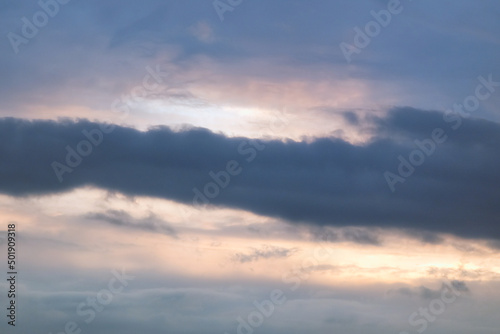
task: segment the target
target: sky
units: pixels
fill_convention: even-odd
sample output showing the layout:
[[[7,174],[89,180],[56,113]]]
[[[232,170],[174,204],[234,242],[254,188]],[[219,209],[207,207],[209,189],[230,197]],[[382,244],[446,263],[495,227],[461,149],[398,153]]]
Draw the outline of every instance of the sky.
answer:
[[[497,312],[500,306],[500,175],[500,62],[500,2],[491,0],[369,0],[365,1],[289,0],[146,0],[142,1],[4,0],[0,5],[0,227],[1,270],[6,278],[0,282],[1,333],[72,333],[275,334],[287,333],[398,334],[497,334],[500,328]],[[9,297],[13,288],[8,265],[9,226],[15,226],[15,297]],[[15,302],[15,321],[9,317],[11,301]]]

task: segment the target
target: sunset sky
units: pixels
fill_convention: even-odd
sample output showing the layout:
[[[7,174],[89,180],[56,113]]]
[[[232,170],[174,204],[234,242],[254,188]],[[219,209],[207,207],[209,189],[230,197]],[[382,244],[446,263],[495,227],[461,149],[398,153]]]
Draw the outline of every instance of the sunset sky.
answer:
[[[185,334],[301,334],[306,333],[375,334],[498,334],[500,327],[500,64],[500,2],[492,0],[372,0],[368,1],[286,0],[146,0],[142,1],[4,0],[0,5],[0,215],[1,270],[7,279],[7,225],[17,225],[17,326],[7,324],[9,282],[0,281],[2,317],[0,333]]]

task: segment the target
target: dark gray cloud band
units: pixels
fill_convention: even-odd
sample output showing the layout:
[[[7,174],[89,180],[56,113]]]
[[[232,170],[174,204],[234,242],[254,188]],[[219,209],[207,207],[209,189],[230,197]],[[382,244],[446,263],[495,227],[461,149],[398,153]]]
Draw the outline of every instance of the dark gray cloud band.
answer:
[[[500,124],[483,120],[465,119],[459,130],[451,130],[452,123],[445,122],[441,113],[399,108],[391,111],[386,118],[375,120],[377,136],[366,145],[356,145],[334,138],[319,138],[311,142],[252,141],[246,138],[230,138],[198,128],[175,132],[165,127],[153,128],[146,132],[118,126],[113,128],[87,121],[32,121],[10,118],[0,119],[0,192],[16,196],[50,194],[88,185],[132,195],[144,195],[171,199],[185,203],[209,204],[243,209],[296,222],[332,226],[349,226],[388,227],[450,233],[467,237],[500,239],[499,208]],[[439,126],[448,137],[404,183],[397,184],[398,191],[392,194],[384,177],[386,171],[397,173],[399,155],[406,157],[416,148],[414,140],[425,140]],[[59,182],[54,169],[54,161],[59,162],[58,169],[63,182]],[[72,151],[79,153],[81,160],[73,156],[66,162],[67,154]]]

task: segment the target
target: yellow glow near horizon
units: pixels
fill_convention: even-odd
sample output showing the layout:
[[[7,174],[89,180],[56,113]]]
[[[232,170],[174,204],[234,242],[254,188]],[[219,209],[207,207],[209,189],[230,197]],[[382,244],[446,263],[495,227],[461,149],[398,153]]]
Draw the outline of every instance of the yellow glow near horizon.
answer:
[[[62,194],[21,198],[0,195],[0,206],[4,208],[0,217],[5,221],[17,221],[21,232],[34,241],[24,246],[31,255],[26,261],[37,262],[48,256],[59,257],[59,264],[77,268],[104,268],[111,263],[141,270],[153,271],[165,275],[171,274],[190,277],[204,277],[208,279],[231,279],[283,281],[283,274],[304,278],[303,283],[324,285],[339,284],[343,282],[404,282],[443,277],[478,280],[500,280],[500,260],[497,250],[487,247],[485,242],[478,240],[464,240],[451,236],[444,236],[445,242],[438,244],[426,244],[393,230],[384,230],[381,236],[382,245],[363,245],[346,241],[325,243],[315,241],[306,226],[298,226],[279,220],[253,214],[249,212],[224,208],[198,210],[190,206],[163,199],[144,197],[131,198],[118,193],[111,193],[98,189],[86,187]],[[87,218],[88,213],[106,213],[108,209],[127,213],[133,222],[128,225],[113,224]],[[176,230],[175,236],[141,227],[150,217]],[[461,252],[456,245],[465,242],[476,252]],[[324,253],[318,258],[318,251]]]

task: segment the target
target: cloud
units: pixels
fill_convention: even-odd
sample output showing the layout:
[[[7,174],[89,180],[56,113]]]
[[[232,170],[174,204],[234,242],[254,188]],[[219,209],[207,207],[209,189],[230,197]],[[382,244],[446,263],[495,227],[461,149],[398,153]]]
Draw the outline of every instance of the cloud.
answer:
[[[300,271],[302,273],[322,272],[330,272],[334,271],[335,272],[339,272],[343,270],[344,268],[337,266],[325,264],[321,264],[319,265],[313,265],[306,267],[302,267]]]
[[[468,268],[467,269],[465,265],[461,265],[455,268],[442,268],[432,267],[428,268],[428,274],[437,277],[457,277],[462,279],[471,280],[499,280],[500,276],[496,271],[489,270],[482,268]],[[461,285],[457,283],[457,289],[461,287]]]
[[[215,38],[213,30],[211,26],[208,22],[202,21],[200,21],[190,29],[191,33],[199,40],[204,43],[210,43],[214,42]]]
[[[441,244],[444,240],[442,236],[438,234],[427,231],[424,231],[416,229],[410,229],[412,230],[407,230],[405,231],[407,235],[408,236],[419,240],[424,243],[433,244]]]
[[[105,222],[116,226],[125,227],[147,231],[161,233],[175,237],[177,234],[174,228],[173,228],[157,217],[153,215],[140,219],[136,219],[126,212],[122,210],[108,210],[103,213],[89,213],[84,217],[91,220],[96,220]]]
[[[388,294],[395,294],[400,295],[406,297],[417,297],[424,300],[430,300],[440,298],[444,289],[449,289],[449,285],[443,283],[439,289],[432,289],[425,286],[411,287],[407,287],[395,288],[388,290]],[[470,291],[465,281],[453,280],[449,282],[454,290],[465,293]]]
[[[236,253],[233,257],[234,260],[241,263],[253,262],[261,259],[280,258],[286,258],[290,256],[298,250],[294,248],[290,249],[286,248],[266,245],[259,249],[255,249],[250,253],[246,254],[240,253]]]
[[[381,245],[380,235],[381,231],[378,231],[374,229],[370,229],[355,227],[348,226],[340,229],[334,229],[327,227],[313,228],[311,232],[314,239],[318,241],[335,242],[343,242],[348,241],[360,244],[373,245]]]
[[[278,0],[272,3],[261,2],[237,7],[234,12],[228,12],[225,23],[220,22],[211,2],[197,0],[179,3],[150,0],[139,3],[128,1],[110,1],[105,4],[99,1],[91,0],[82,3],[73,2],[61,8],[56,18],[43,28],[37,36],[26,45],[20,45],[21,53],[16,55],[7,39],[1,45],[0,62],[3,66],[0,81],[3,115],[22,111],[33,102],[53,106],[76,103],[92,107],[99,105],[93,116],[98,117],[120,94],[124,94],[140,80],[144,66],[158,64],[189,69],[201,67],[200,58],[218,65],[212,70],[203,69],[197,79],[204,90],[214,87],[217,92],[226,89],[224,98],[235,93],[227,91],[233,83],[244,82],[251,76],[282,85],[303,81],[306,88],[324,80],[337,82],[336,89],[340,90],[348,77],[362,78],[362,83],[355,82],[357,92],[364,85],[387,97],[384,101],[398,99],[398,103],[428,107],[468,94],[471,82],[478,74],[498,72],[499,66],[492,54],[497,54],[500,26],[497,19],[498,5],[496,1],[486,1],[479,7],[469,1],[460,1],[460,7],[432,2],[404,3],[404,13],[392,21],[354,60],[356,71],[347,70],[346,61],[338,46],[342,42],[353,43],[356,26],[362,27],[372,19],[370,11],[379,11],[387,6],[387,2],[369,1],[360,3],[313,1],[290,5],[290,1]],[[0,14],[3,31],[21,34],[23,16],[30,17],[40,7],[33,3],[9,4]],[[220,72],[228,73],[229,81],[221,82]],[[351,104],[365,96],[348,97]],[[408,38],[416,29],[420,38]],[[368,100],[370,104],[380,97],[372,95]],[[112,20],[106,13],[117,11]],[[336,95],[347,95],[337,90]],[[248,91],[243,85],[239,91]]]
[[[93,186],[134,196],[149,196],[165,198],[199,206],[207,202],[211,205],[239,208],[263,215],[277,217],[293,222],[318,226],[384,227],[453,234],[465,237],[500,239],[498,192],[500,181],[497,170],[500,163],[500,123],[476,119],[464,119],[461,129],[453,131],[440,113],[400,107],[391,111],[386,118],[376,120],[378,131],[373,141],[358,146],[335,138],[318,138],[310,142],[254,141],[239,137],[230,138],[199,128],[189,128],[176,132],[166,127],[155,127],[146,132],[118,126],[101,138],[98,131],[103,125],[88,121],[32,121],[10,118],[0,119],[0,149],[1,161],[0,192],[16,196],[39,195],[66,191],[83,186]],[[449,138],[403,183],[399,184],[397,193],[391,193],[384,175],[386,171],[397,173],[399,155],[407,157],[416,147],[413,141],[427,139],[436,127],[442,127]],[[90,140],[83,133],[92,133],[94,142],[99,142],[71,171],[62,175],[63,182],[59,182],[52,165],[54,161],[67,165],[68,150],[90,150],[81,142]],[[377,239],[358,230],[352,230],[343,237],[367,243],[377,243]],[[438,242],[427,234],[422,234],[424,240]]]

